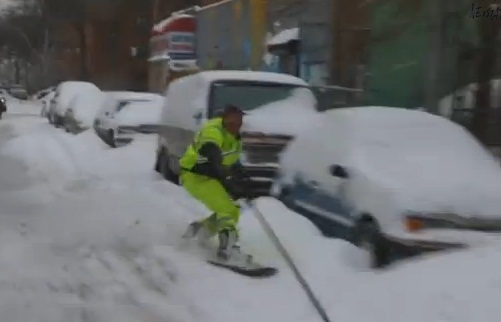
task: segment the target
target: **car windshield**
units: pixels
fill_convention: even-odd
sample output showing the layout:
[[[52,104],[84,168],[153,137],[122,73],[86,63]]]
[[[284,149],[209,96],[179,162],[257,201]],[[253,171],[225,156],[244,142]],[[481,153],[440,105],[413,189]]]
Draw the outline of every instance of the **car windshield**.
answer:
[[[275,102],[287,99],[292,96],[294,92],[301,88],[305,91],[311,92],[307,87],[294,85],[263,82],[231,81],[213,83],[211,95],[211,111],[212,115],[217,115],[226,105],[231,104],[239,107],[243,110],[247,111]]]
[[[313,86],[311,88],[318,102],[318,111],[325,111],[337,108],[359,106],[364,105],[363,99],[364,99],[362,91],[357,89],[340,87],[336,86]]]
[[[131,105],[129,104],[137,105],[139,105],[134,103],[146,103],[151,102],[151,100],[143,99],[135,99],[131,100],[120,100],[117,106],[117,110],[115,111],[119,112],[125,107]]]

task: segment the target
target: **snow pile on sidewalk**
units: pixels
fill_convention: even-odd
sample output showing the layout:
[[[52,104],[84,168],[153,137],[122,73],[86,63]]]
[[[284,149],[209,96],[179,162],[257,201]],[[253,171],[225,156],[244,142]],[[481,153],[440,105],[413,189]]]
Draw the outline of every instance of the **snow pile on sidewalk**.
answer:
[[[13,97],[6,97],[7,111],[7,115],[31,115],[36,116],[40,115],[41,107],[40,102],[33,101],[27,100],[20,100]]]
[[[465,251],[436,253],[396,263],[386,271],[369,271],[360,266],[360,256],[364,255],[362,251],[355,249],[350,244],[334,240],[328,241],[322,237],[300,217],[295,215],[273,199],[263,198],[258,203],[260,209],[268,218],[288,249],[292,251],[295,260],[321,301],[332,321],[357,322],[403,321],[410,322],[432,321],[437,322],[474,321],[496,321],[501,315],[501,308],[498,304],[498,299],[501,294],[501,276],[499,272],[501,245],[497,244]]]
[[[21,171],[15,175],[32,183],[31,189],[0,192],[0,313],[6,322],[28,321],[179,322],[253,322],[258,321],[317,322],[319,318],[284,263],[250,211],[246,209],[242,212],[242,246],[262,261],[278,267],[281,271],[276,277],[265,280],[252,280],[205,264],[198,255],[197,249],[181,243],[179,237],[189,222],[208,213],[200,204],[194,202],[182,189],[167,182],[153,172],[154,144],[147,140],[136,140],[125,148],[107,149],[90,131],[74,136],[52,128],[33,124],[32,131],[25,125],[14,129],[17,136],[0,147],[0,180],[5,174],[5,153],[22,161],[31,169],[27,174]],[[333,322],[349,322],[496,321],[501,314],[497,300],[501,295],[501,277],[498,272],[499,246],[454,254],[443,254],[397,266],[386,272],[372,272],[360,268],[354,260],[361,252],[346,242],[324,238],[313,225],[271,198],[260,198],[256,205],[270,222],[326,308]],[[43,188],[48,199],[37,198]],[[61,195],[60,187],[65,181],[66,193]]]

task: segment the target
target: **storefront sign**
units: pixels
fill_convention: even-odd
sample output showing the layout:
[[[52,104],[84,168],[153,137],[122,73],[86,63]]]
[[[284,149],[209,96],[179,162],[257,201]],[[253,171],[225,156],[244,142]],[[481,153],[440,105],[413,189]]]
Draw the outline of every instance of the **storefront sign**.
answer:
[[[168,46],[168,51],[171,53],[195,53],[195,34],[188,32],[170,32],[168,35],[169,39]]]
[[[191,16],[175,16],[167,19],[156,29],[150,41],[151,60],[165,59],[169,58],[173,60],[191,60],[195,59],[195,30],[196,32],[195,18]]]

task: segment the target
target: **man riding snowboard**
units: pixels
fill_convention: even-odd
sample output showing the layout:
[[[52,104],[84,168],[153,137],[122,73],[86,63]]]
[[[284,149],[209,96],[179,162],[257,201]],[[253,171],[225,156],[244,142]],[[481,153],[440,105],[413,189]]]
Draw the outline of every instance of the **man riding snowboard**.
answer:
[[[185,239],[197,236],[201,242],[218,235],[219,241],[217,256],[219,260],[228,261],[251,261],[252,257],[241,253],[238,245],[239,233],[237,227],[240,215],[240,209],[235,200],[247,196],[244,183],[248,178],[239,160],[242,149],[240,134],[244,112],[234,106],[227,106],[224,110],[222,116],[209,120],[194,137],[194,141],[187,149],[180,161],[181,170],[180,179],[182,185],[189,194],[201,202],[214,213],[201,221],[192,222],[184,235]]]

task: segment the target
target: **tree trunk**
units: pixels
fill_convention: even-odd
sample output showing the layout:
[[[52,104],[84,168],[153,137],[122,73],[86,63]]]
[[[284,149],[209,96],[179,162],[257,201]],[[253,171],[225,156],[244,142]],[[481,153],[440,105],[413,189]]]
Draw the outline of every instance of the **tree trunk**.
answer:
[[[20,69],[19,58],[16,57],[14,62],[15,74],[15,84],[20,84],[21,80]]]
[[[80,46],[80,76],[81,80],[86,81],[90,80],[89,79],[89,75],[87,63],[87,42],[85,26],[85,22],[82,22],[77,28],[79,34]]]
[[[496,57],[496,40],[499,29],[498,21],[492,20],[486,17],[479,17],[478,20],[479,42],[480,46],[479,50],[477,75],[478,85],[476,96],[475,110],[473,115],[472,126],[472,131],[481,142],[487,143],[488,125],[490,105],[491,105],[490,94],[491,89],[490,82],[493,76]]]

